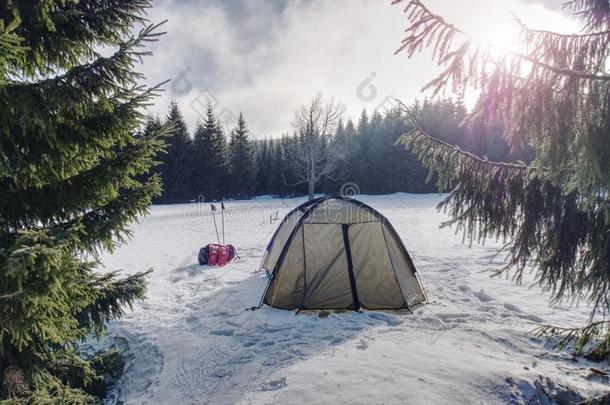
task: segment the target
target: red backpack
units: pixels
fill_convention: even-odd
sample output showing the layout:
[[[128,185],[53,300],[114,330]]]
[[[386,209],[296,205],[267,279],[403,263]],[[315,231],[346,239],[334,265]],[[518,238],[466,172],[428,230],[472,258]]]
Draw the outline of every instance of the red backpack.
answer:
[[[235,249],[230,245],[228,246],[218,245],[211,243],[207,246],[208,250],[208,260],[207,264],[210,266],[224,266],[227,262],[235,257]]]
[[[204,265],[206,264],[212,266],[218,265],[219,266],[224,266],[228,262],[234,259],[239,257],[235,248],[231,245],[227,245],[225,246],[217,244],[210,244],[200,249],[198,257],[199,264]]]
[[[208,246],[208,265],[213,266],[217,264],[218,260],[218,253],[220,245],[215,244],[211,244],[209,245]]]

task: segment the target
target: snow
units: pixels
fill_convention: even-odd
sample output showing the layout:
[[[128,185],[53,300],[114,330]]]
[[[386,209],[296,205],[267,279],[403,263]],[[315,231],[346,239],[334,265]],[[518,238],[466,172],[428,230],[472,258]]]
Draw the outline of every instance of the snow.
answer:
[[[129,244],[103,257],[104,271],[122,269],[126,274],[153,268],[147,300],[134,306],[120,321],[111,323],[105,338],[94,346],[116,346],[128,355],[126,371],[113,395],[128,404],[212,403],[217,404],[283,404],[298,403],[473,404],[536,403],[536,381],[542,376],[591,395],[608,388],[602,377],[590,377],[588,368],[594,365],[553,348],[551,342],[530,334],[538,322],[577,326],[587,321],[588,307],[549,305],[548,296],[531,286],[531,277],[522,285],[489,274],[503,266],[502,257],[495,255],[499,243],[468,246],[452,229],[438,227],[447,217],[434,209],[442,196],[400,194],[358,197],[384,214],[394,225],[414,259],[430,302],[415,309],[413,315],[405,311],[326,312],[303,311],[299,313],[264,307],[256,311],[244,311],[258,304],[268,278],[263,272],[255,273],[269,239],[284,214],[305,199],[263,199],[227,202],[225,216],[226,242],[237,246],[241,259],[222,268],[197,265],[198,248],[217,239],[209,204],[153,206],[151,215],[131,227],[135,235]],[[217,225],[221,229],[220,215],[217,211]]]

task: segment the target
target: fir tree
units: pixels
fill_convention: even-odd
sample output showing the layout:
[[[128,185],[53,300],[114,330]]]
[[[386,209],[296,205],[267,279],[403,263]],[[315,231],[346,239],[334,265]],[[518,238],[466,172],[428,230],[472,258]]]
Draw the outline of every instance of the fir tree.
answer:
[[[341,186],[345,183],[351,181],[348,170],[351,157],[351,147],[352,139],[349,138],[342,119],[340,119],[338,123],[334,136],[330,140],[328,153],[330,153],[335,161],[336,162],[331,173],[331,175],[323,179],[323,190],[328,194],[338,194],[341,190]]]
[[[213,169],[210,164],[211,162],[208,156],[212,148],[212,136],[215,127],[213,124],[211,131],[209,119],[206,119],[206,123],[197,122],[194,134],[193,145],[193,167],[191,183],[194,192],[200,200],[210,199],[217,194],[215,182],[212,177]]]
[[[354,138],[356,131],[355,133],[355,128],[352,120],[350,119],[349,118],[345,126],[345,137],[348,141]]]
[[[160,138],[167,129],[136,133],[146,118],[141,114],[157,90],[134,86],[143,77],[133,69],[145,52],[140,49],[145,42],[155,40],[159,34],[152,25],[133,36],[129,33],[146,20],[142,18],[149,1],[104,1],[72,2],[47,0],[40,2],[7,2],[0,11],[0,202],[0,397],[18,403],[89,403],[99,401],[90,394],[103,379],[92,363],[79,357],[76,344],[93,332],[102,333],[106,321],[122,316],[124,306],[144,297],[146,273],[138,273],[121,280],[116,273],[101,274],[95,271],[100,251],[114,249],[129,237],[128,224],[138,216],[146,213],[152,198],[160,192],[161,186],[158,176],[145,177],[162,145]],[[104,46],[116,49],[112,56],[102,57],[95,51]]]
[[[372,183],[369,178],[372,169],[370,165],[368,153],[371,137],[369,118],[367,111],[363,109],[357,123],[355,137],[355,141],[353,148],[354,157],[352,171],[354,177],[354,181],[358,186],[361,192],[370,192],[369,188]]]
[[[391,188],[393,192],[427,193],[436,192],[436,187],[432,184],[426,182],[427,176],[427,171],[412,152],[405,150],[402,146],[397,144],[397,140],[403,134],[413,128],[405,122],[403,112],[398,108],[388,112],[384,118],[382,134],[383,143],[385,141],[387,151],[385,157],[387,165],[387,170],[391,179]]]
[[[194,167],[192,183],[196,194],[208,200],[221,198],[228,194],[228,172],[229,168],[228,161],[226,140],[222,129],[214,113],[212,106],[208,105],[205,121],[197,126],[194,138]]]
[[[187,126],[179,107],[177,103],[171,102],[166,120],[166,124],[172,127],[173,131],[166,141],[167,143],[166,153],[161,156],[161,163],[159,167],[163,184],[163,194],[157,201],[162,203],[183,202],[194,198],[191,185],[193,152],[192,142],[189,135]]]
[[[284,135],[280,141],[281,147],[283,172],[282,176],[284,183],[284,195],[290,196],[307,194],[309,185],[305,182],[301,181],[303,170],[302,161],[294,157],[302,157],[305,153],[305,147],[302,138],[298,136]],[[328,157],[328,152],[322,145],[321,156]],[[320,182],[320,186],[323,186],[323,177]]]
[[[263,140],[256,142],[257,148],[257,160],[256,183],[256,194],[269,194],[269,189],[268,185],[271,171],[271,151],[270,142],[267,138]]]
[[[217,190],[218,190],[218,194],[216,198],[221,199],[231,195],[231,190],[230,167],[228,144],[223,127],[219,122],[218,124],[218,128],[215,134],[212,152],[213,171]]]
[[[371,117],[367,132],[368,142],[368,148],[366,154],[366,158],[362,166],[362,170],[368,170],[369,172],[363,185],[369,193],[377,194],[389,192],[388,184],[390,177],[389,168],[387,164],[386,156],[388,152],[389,146],[383,139],[387,134],[384,129],[383,117],[379,111],[374,111]]]
[[[492,49],[492,45],[478,42],[431,11],[420,0],[410,0],[405,10],[411,23],[399,52],[406,52],[409,58],[425,46],[433,46],[435,60],[444,67],[443,72],[427,86],[437,93],[449,88],[461,94],[468,85],[481,90],[481,100],[475,113],[487,121],[500,118],[505,126],[504,137],[511,146],[529,145],[534,153],[531,162],[493,162],[462,150],[454,145],[441,141],[419,127],[403,138],[404,143],[415,152],[438,178],[438,187],[452,191],[441,205],[449,211],[455,224],[471,239],[483,240],[487,237],[507,237],[508,269],[515,268],[517,281],[528,266],[535,268],[539,285],[552,293],[555,300],[570,297],[587,298],[594,307],[592,318],[598,312],[605,314],[610,308],[610,101],[610,75],[607,71],[610,39],[610,11],[607,0],[572,0],[564,4],[583,22],[583,32],[579,34],[563,34],[537,30],[521,25],[522,52]],[[567,332],[568,340],[589,341],[588,335],[605,336],[594,350],[597,357],[610,355],[608,320],[583,329]]]
[[[283,146],[281,140],[272,140],[269,145],[270,151],[270,171],[268,183],[268,187],[271,193],[275,195],[284,196],[287,194],[287,186],[286,177],[287,169],[286,158]]]
[[[348,119],[345,126],[345,139],[346,145],[343,149],[345,152],[345,177],[344,182],[357,182],[357,177],[359,174],[359,168],[360,150],[359,145],[357,142],[357,132],[352,119]],[[337,193],[337,190],[333,191]]]
[[[236,127],[232,132],[229,148],[230,164],[230,177],[231,195],[238,197],[249,197],[253,194],[255,187],[256,164],[254,152],[252,143],[248,137],[248,131],[243,114],[240,113]]]

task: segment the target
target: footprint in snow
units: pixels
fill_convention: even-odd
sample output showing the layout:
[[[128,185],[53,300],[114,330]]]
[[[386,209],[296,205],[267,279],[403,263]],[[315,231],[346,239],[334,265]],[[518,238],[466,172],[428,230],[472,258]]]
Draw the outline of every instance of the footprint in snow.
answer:
[[[278,390],[285,387],[287,385],[286,381],[286,377],[280,377],[282,378],[273,379],[262,383],[261,386],[261,391],[271,391]]]
[[[262,365],[266,367],[270,367],[277,366],[280,362],[278,357],[272,356],[263,361]]]
[[[524,312],[517,306],[509,303],[506,303],[503,305],[505,309],[515,312],[520,313]]]
[[[174,284],[179,282],[183,280],[183,278],[181,277],[173,277],[170,279],[171,283],[175,283]]]
[[[185,322],[189,325],[192,330],[200,329],[201,325],[201,323],[198,318],[193,316],[190,316],[185,319]]]
[[[235,329],[231,328],[227,328],[223,329],[215,329],[210,331],[209,333],[213,335],[220,336],[231,336],[235,333]]]
[[[528,314],[518,314],[520,315],[516,315],[521,319],[528,320],[533,322],[536,323],[544,323],[544,319],[543,318],[536,315]]]
[[[467,293],[471,291],[471,288],[466,285],[460,285],[459,284],[458,289],[461,291],[465,293]]]
[[[478,291],[480,292],[474,292],[473,295],[478,298],[481,302],[488,302],[494,300],[494,298],[487,294],[482,290]]]
[[[466,323],[472,315],[465,313],[444,313],[442,314],[438,314],[437,317],[444,323]]]
[[[342,343],[345,339],[345,338],[341,336],[336,336],[338,337],[334,337],[331,341],[331,344],[338,344]]]
[[[496,314],[498,309],[495,307],[491,305],[483,305],[479,307],[479,310],[483,312],[487,312],[489,313]]]
[[[232,364],[246,364],[250,362],[254,359],[254,355],[251,353],[241,353],[243,354],[239,354],[231,359],[230,362]]]
[[[372,313],[367,313],[368,317],[373,319],[386,322],[389,326],[395,326],[399,325],[404,322],[392,316],[381,313],[377,313],[371,312]]]
[[[367,342],[363,339],[361,339],[359,343],[356,345],[356,349],[361,350],[366,350],[369,346]]]

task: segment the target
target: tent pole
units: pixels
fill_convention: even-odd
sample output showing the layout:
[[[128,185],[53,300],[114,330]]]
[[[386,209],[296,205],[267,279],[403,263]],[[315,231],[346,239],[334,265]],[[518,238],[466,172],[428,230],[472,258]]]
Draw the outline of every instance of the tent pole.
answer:
[[[349,224],[342,224],[342,229],[345,251],[347,262],[349,279],[352,295],[354,310],[357,311],[360,309],[361,304],[360,304],[357,292],[355,276],[353,270],[353,265],[350,245],[348,232]]]

